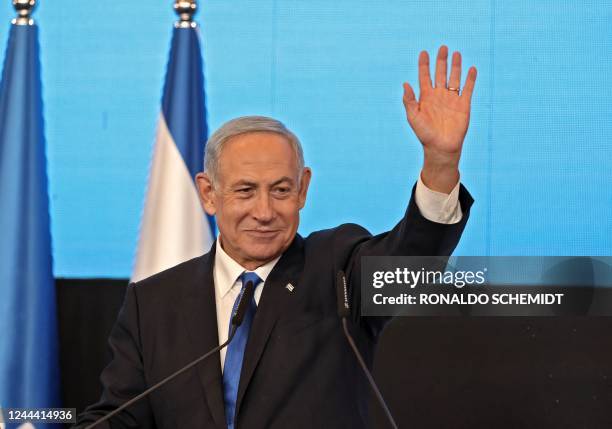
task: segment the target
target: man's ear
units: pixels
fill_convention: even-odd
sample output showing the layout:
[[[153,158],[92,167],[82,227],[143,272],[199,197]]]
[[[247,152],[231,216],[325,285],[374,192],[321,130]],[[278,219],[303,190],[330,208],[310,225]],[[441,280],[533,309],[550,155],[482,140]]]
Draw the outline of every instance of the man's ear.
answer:
[[[308,190],[310,182],[312,175],[311,169],[309,167],[305,167],[303,171],[300,183],[299,196],[299,208],[302,209],[305,205]]]
[[[207,173],[201,172],[195,176],[195,180],[198,191],[199,198],[202,206],[206,213],[212,216],[216,214],[216,208],[214,190],[211,180]]]

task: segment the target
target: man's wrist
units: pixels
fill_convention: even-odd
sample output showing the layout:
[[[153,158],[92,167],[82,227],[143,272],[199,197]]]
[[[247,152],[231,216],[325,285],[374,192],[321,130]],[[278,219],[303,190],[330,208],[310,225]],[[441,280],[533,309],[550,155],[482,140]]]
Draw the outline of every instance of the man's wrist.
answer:
[[[458,166],[460,153],[456,154],[438,154],[425,152],[423,168],[421,172],[421,179],[428,188],[435,191],[449,194],[459,181],[460,176]]]

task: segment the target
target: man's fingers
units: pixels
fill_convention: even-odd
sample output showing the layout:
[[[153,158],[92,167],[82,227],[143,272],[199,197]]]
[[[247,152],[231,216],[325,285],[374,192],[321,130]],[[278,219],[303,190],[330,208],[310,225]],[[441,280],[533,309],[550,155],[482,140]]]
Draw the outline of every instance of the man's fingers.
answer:
[[[403,99],[403,103],[405,107],[408,118],[413,117],[418,111],[418,103],[416,99],[414,91],[408,83],[403,83],[404,92]]]
[[[414,91],[410,85],[406,82],[404,82],[403,85],[404,92],[403,97],[404,102],[411,101],[415,100],[416,98]]]
[[[459,52],[454,52],[452,58],[451,69],[448,84],[448,88],[459,89],[461,80],[461,56]]]
[[[448,49],[444,44],[439,49],[436,62],[435,81],[435,88],[446,88],[447,84],[447,67]]]
[[[419,82],[421,94],[425,90],[430,89],[432,86],[430,74],[429,60],[429,56],[426,51],[422,51],[419,56],[418,65]]]
[[[477,75],[477,71],[475,67],[470,67],[467,76],[466,80],[461,97],[465,99],[469,105],[471,102],[472,95],[474,88]]]

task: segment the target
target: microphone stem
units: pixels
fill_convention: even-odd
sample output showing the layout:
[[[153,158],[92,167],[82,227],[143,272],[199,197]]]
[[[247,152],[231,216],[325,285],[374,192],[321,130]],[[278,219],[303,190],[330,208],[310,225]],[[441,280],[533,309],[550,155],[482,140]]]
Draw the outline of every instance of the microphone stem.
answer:
[[[346,317],[342,317],[342,322],[344,333],[353,351],[357,358],[359,363],[363,370],[377,398],[379,403],[382,407],[391,425],[395,429],[399,429],[390,411],[385,402],[381,393],[378,388],[357,347],[353,339],[348,330],[347,320]]]
[[[192,368],[206,358],[222,349],[224,347],[232,340],[237,330],[237,326],[233,324],[233,328],[226,342],[211,350],[186,366],[178,370],[147,389],[138,395],[131,399],[115,410],[85,428],[86,429],[90,429],[98,425],[98,424],[108,420],[129,406],[146,396],[151,392],[177,376]]]

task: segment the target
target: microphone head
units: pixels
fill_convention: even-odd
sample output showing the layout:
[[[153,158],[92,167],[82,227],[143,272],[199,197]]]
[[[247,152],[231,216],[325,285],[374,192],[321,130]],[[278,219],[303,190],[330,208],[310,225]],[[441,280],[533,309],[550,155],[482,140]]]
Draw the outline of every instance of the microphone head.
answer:
[[[242,323],[248,307],[249,306],[254,294],[254,286],[253,282],[249,280],[244,288],[244,289],[236,310],[232,318],[231,324],[236,328],[240,326]]]
[[[337,300],[337,304],[338,314],[340,318],[344,318],[350,316],[350,307],[348,299],[348,294],[347,283],[345,273],[340,269],[337,274],[336,283]]]

